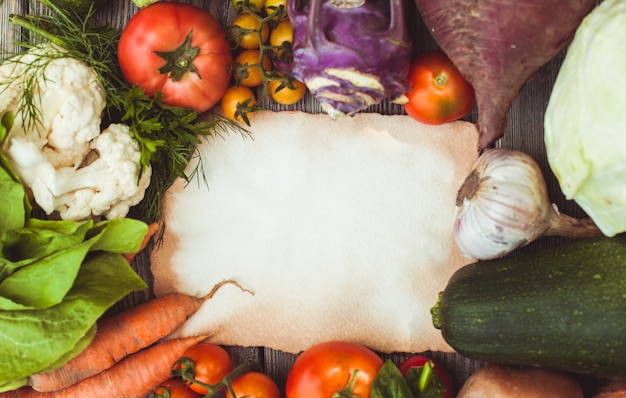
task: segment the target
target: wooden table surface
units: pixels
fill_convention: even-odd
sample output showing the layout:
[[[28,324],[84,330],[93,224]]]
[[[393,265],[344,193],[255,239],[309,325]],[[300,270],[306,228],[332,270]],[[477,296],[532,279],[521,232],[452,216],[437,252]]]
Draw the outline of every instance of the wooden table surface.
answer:
[[[497,142],[494,146],[518,149],[532,155],[542,168],[547,181],[551,199],[563,213],[578,217],[585,216],[575,203],[565,200],[547,163],[543,141],[543,116],[553,84],[564,56],[563,51],[529,79],[511,108],[504,138]],[[226,347],[233,357],[234,362],[238,363],[246,359],[255,359],[280,386],[284,386],[288,370],[295,359],[295,355],[261,347]],[[31,10],[31,0],[4,0],[0,6],[0,31],[2,35],[2,46],[12,51],[15,28],[7,21],[10,13],[21,14],[40,11],[38,6]],[[109,2],[95,15],[95,19],[120,29],[137,10],[132,0],[105,0]],[[459,386],[464,382],[471,373],[483,365],[459,355],[429,352],[425,353],[440,361],[450,370]],[[408,0],[408,25],[413,41],[414,53],[438,48],[424,27],[413,2]],[[186,0],[185,2],[207,9],[225,25],[230,24],[236,15],[229,0]],[[152,291],[149,289],[131,294],[114,306],[108,313],[115,313],[134,306],[153,297]],[[142,253],[133,261],[133,266],[141,277],[150,285],[152,281],[147,253]],[[266,106],[273,110],[294,109],[317,113],[321,111],[315,99],[308,95],[302,102],[291,107],[278,108],[274,105]],[[521,249],[525,251],[541,250],[563,242],[562,238],[543,238]],[[396,105],[384,103],[367,111],[389,114],[398,114],[404,111]],[[389,358],[398,362],[416,353],[381,354],[385,360]],[[587,390],[593,390],[596,383],[584,380]],[[476,109],[465,118],[471,121],[476,121]]]

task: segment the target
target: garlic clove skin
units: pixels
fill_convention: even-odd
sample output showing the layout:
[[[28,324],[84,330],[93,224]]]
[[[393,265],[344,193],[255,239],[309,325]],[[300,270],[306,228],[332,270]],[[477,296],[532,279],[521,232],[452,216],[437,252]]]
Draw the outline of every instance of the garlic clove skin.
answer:
[[[503,148],[486,150],[479,158],[457,194],[456,217],[454,228],[454,237],[457,245],[465,256],[479,260],[486,260],[501,257],[519,247],[539,237],[549,229],[553,210],[547,191],[547,187],[541,170],[532,157],[522,152]]]

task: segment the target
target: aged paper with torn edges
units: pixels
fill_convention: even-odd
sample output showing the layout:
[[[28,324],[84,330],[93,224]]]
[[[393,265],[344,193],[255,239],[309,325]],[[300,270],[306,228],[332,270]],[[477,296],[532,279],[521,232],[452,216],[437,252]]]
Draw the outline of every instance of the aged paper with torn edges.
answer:
[[[150,256],[156,295],[176,291],[202,296],[223,280],[235,280],[244,290],[234,284],[224,284],[181,329],[178,335],[211,334],[211,341],[222,345],[262,346],[296,354],[318,342],[336,339],[355,341],[382,352],[452,351],[431,323],[430,309],[453,272],[469,262],[457,249],[453,239],[455,195],[478,156],[476,127],[468,122],[455,122],[436,127],[423,125],[406,116],[388,116],[364,113],[334,121],[324,114],[315,115],[294,111],[276,113],[268,111],[253,116],[250,139],[232,132],[200,146],[207,181],[177,182],[164,197],[164,220],[166,227],[162,243]]]

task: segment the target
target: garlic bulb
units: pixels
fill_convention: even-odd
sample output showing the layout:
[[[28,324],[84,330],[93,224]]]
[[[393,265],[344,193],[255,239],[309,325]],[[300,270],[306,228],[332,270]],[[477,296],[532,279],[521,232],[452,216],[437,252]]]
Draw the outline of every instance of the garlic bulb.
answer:
[[[465,256],[479,260],[485,260],[500,257],[544,235],[556,235],[572,237],[588,237],[600,235],[600,231],[591,219],[577,219],[560,213],[550,201],[545,180],[539,166],[532,157],[522,152],[508,149],[499,148],[485,151],[478,159],[473,168],[458,192],[456,204],[457,213],[454,229],[454,236],[457,245]]]

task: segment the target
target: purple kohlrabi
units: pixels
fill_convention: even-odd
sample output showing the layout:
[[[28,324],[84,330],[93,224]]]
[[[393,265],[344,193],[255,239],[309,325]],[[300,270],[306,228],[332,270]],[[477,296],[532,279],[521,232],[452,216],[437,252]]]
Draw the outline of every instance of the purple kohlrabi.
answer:
[[[387,98],[393,100],[401,97],[411,89],[407,79],[411,57],[411,44],[406,27],[403,0],[317,0],[301,1],[305,5],[298,7],[299,0],[287,0],[287,10],[293,29],[293,62],[277,65],[278,69],[305,83],[313,95],[319,100],[323,110],[335,119],[347,114],[352,115]]]

